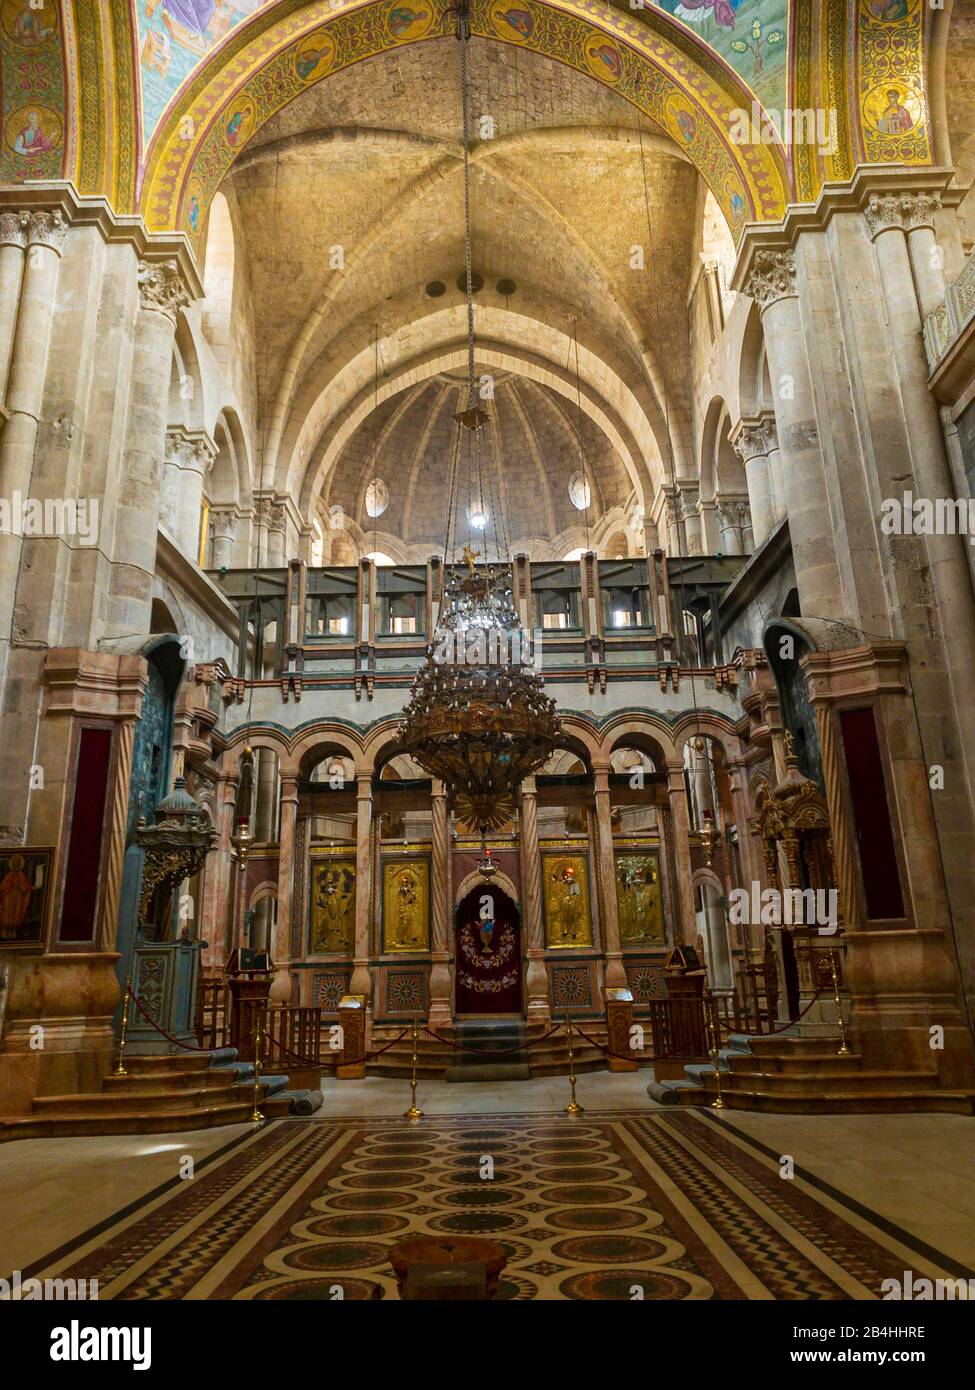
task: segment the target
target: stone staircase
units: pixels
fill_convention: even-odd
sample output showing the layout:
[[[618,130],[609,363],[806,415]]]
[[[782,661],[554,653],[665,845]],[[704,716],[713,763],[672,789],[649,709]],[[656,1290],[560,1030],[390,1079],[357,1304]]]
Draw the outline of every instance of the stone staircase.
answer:
[[[568,1047],[565,1031],[561,1030],[545,1041],[540,1041],[553,1025],[514,1019],[458,1020],[449,1030],[445,1027],[437,1030],[443,1039],[462,1041],[465,1047],[511,1047],[524,1038],[524,1051],[505,1052],[495,1061],[459,1052],[447,1042],[432,1038],[421,1030],[418,1041],[417,1075],[419,1079],[445,1079],[456,1081],[523,1079],[568,1074]],[[407,1035],[366,1066],[369,1075],[408,1078],[410,1074],[412,1049],[411,1037]],[[598,1048],[575,1033],[573,1043],[576,1073],[580,1074],[605,1069],[605,1060]],[[379,1048],[403,1030],[401,1025],[373,1025],[371,1051]],[[594,1039],[605,1045],[605,1021],[596,1019],[585,1021],[585,1031]],[[518,1075],[500,1075],[500,1068],[519,1068]],[[503,1036],[499,1028],[521,1029]],[[482,1075],[474,1074],[479,1067],[486,1068]]]
[[[99,1134],[158,1133],[195,1130],[245,1122],[251,1118],[254,1100],[254,1066],[240,1061],[234,1048],[200,1053],[136,1055],[126,1057],[126,1076],[104,1076],[99,1092],[35,1097],[31,1114],[0,1121],[0,1141],[27,1138]],[[310,1113],[322,1104],[321,1092],[289,1091],[288,1076],[262,1073],[259,1088],[261,1111],[267,1119],[290,1113]]]
[[[924,1112],[975,1114],[975,1092],[940,1090],[936,1071],[867,1070],[859,1054],[838,1055],[838,1038],[784,1033],[762,1037],[732,1034],[718,1054],[722,1098],[725,1108],[773,1113],[901,1113]],[[651,1082],[646,1092],[660,1103],[710,1107],[719,1093],[711,1061],[686,1065],[684,1080]]]
[[[452,1063],[445,1072],[445,1080],[460,1082],[488,1082],[512,1080],[529,1080],[531,1075],[528,1062],[526,1025],[522,1019],[500,1019],[494,1020],[456,1021],[454,1029],[454,1041],[457,1046]]]

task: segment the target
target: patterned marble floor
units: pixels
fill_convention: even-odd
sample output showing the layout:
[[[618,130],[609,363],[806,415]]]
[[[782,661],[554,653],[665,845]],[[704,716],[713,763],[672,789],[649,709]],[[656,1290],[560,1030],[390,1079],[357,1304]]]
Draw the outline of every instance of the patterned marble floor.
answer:
[[[910,1270],[933,1278],[959,1274],[959,1266],[882,1218],[798,1178],[784,1180],[774,1159],[700,1112],[647,1113],[588,1113],[582,1117],[519,1114],[428,1118],[418,1124],[395,1118],[275,1122],[213,1156],[190,1181],[176,1180],[32,1266],[31,1275],[97,1278],[102,1299],[302,1299],[363,1298],[379,1284],[385,1297],[397,1297],[387,1247],[406,1234],[484,1235],[501,1241],[509,1255],[499,1294],[505,1299],[877,1299],[882,1280]]]

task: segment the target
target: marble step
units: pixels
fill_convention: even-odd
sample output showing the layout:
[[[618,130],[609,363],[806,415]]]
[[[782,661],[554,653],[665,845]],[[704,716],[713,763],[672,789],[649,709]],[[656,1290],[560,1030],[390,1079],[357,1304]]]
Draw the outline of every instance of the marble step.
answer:
[[[68,1111],[49,1116],[31,1116],[0,1122],[0,1142],[24,1138],[77,1136],[84,1135],[148,1134],[188,1131],[242,1123],[251,1119],[252,1102],[244,1100],[235,1100],[229,1103],[198,1108],[189,1107],[148,1111],[126,1110],[104,1113],[75,1113]]]
[[[920,1091],[938,1087],[938,1078],[936,1072],[924,1073],[913,1071],[848,1071],[840,1069],[797,1072],[740,1071],[736,1070],[729,1073],[722,1072],[722,1093],[735,1092],[792,1093],[820,1094],[826,1091],[843,1091],[848,1093],[888,1091]],[[701,1076],[702,1083],[710,1089],[715,1089],[713,1072]]]
[[[820,1114],[947,1113],[975,1115],[975,1093],[962,1091],[920,1090],[835,1091],[815,1094],[807,1092],[728,1091],[722,1084],[722,1096],[726,1109],[770,1113]],[[717,1094],[713,1086],[703,1087],[688,1083],[685,1087],[676,1082],[675,1097],[678,1104],[697,1106],[711,1106]]]
[[[732,1072],[761,1070],[762,1074],[825,1071],[857,1072],[863,1068],[863,1058],[858,1054],[841,1055],[835,1049],[816,1052],[805,1052],[787,1055],[763,1055],[760,1060],[755,1054],[722,1051],[719,1055],[728,1062]]]

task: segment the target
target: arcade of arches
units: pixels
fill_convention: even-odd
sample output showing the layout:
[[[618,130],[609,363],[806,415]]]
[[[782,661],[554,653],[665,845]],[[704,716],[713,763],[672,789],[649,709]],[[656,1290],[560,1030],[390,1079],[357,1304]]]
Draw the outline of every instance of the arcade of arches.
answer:
[[[316,1297],[338,1277],[351,1297],[396,1296],[387,1253],[397,1234],[496,1237],[527,1225],[519,1193],[497,1213],[434,1195],[419,1214],[354,1221],[355,1155],[314,1183],[333,1122],[380,1159],[417,1076],[428,1116],[408,1130],[448,1187],[471,1114],[522,1115],[505,1134],[534,1154],[566,1100],[572,1067],[591,1120],[575,1188],[545,1188],[528,1236],[508,1242],[502,1297],[620,1298],[638,1275],[662,1298],[874,1298],[890,1273],[959,1274],[975,1259],[975,1193],[960,1160],[975,1104],[975,553],[966,535],[975,512],[975,3],[971,0],[682,0],[471,0],[469,25],[472,362],[494,473],[450,485],[469,362],[458,38],[447,0],[45,0],[1,0],[0,32],[0,1139],[20,1139],[67,1184],[50,1138],[68,1135],[98,1173],[127,1134],[131,1177],[0,1235],[0,1270],[75,1266],[123,1297]],[[436,628],[453,560],[445,540],[450,507],[475,565],[504,540],[514,603],[558,712],[560,739],[483,843],[445,786],[405,753],[400,718]],[[137,1162],[139,1136],[170,1129],[190,1151],[259,1167],[290,1144],[323,1219],[267,1214],[267,1241],[172,1267],[142,1199],[169,1175],[164,1152]],[[874,1169],[842,1170],[840,1116],[875,1142]],[[153,1259],[126,1267],[120,1209],[132,1202]],[[941,1177],[897,1166],[905,1132],[939,1158]],[[793,1153],[809,1181],[773,1197],[778,1153]],[[631,1208],[610,1255],[599,1190]],[[830,1184],[830,1256],[799,1233],[820,1228],[819,1181]],[[787,1252],[760,1270],[748,1251],[758,1226]],[[255,1047],[262,1053],[265,1128],[252,1132]],[[692,1215],[665,1196],[699,1165]],[[0,1194],[18,1196],[12,1145],[0,1147]],[[889,1176],[918,1198],[911,1215],[878,1193]],[[286,1251],[328,1235],[338,1263]],[[735,1231],[710,1239],[735,1201]]]

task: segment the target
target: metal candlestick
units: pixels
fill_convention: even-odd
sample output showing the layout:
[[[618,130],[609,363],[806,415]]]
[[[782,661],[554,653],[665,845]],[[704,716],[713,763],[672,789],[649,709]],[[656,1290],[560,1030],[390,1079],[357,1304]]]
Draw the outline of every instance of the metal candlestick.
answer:
[[[565,1113],[574,1116],[584,1113],[584,1108],[576,1102],[576,1077],[574,1071],[574,1056],[572,1022],[571,1017],[567,1019],[567,1029],[569,1060],[570,1103],[565,1109]]]
[[[417,1084],[418,1029],[415,1017],[412,1024],[411,1090],[411,1104],[409,1109],[404,1113],[404,1117],[412,1120],[416,1120],[422,1117],[423,1113],[417,1106],[416,1100]]]

